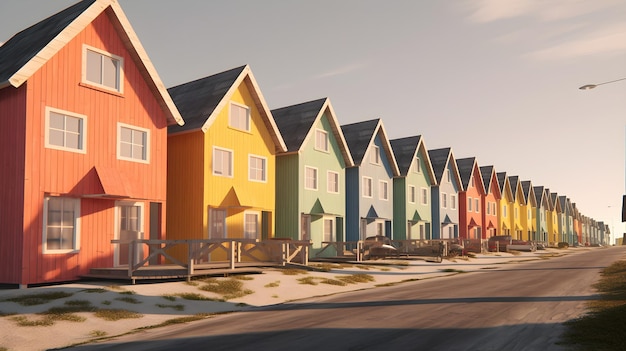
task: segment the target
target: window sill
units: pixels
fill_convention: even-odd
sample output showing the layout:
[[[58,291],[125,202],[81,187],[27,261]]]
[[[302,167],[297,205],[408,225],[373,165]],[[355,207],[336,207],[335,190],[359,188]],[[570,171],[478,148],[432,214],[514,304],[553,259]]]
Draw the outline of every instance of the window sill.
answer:
[[[98,91],[104,93],[122,98],[124,98],[124,97],[123,93],[113,90],[108,89],[104,87],[100,87],[96,85],[92,85],[84,82],[79,82],[79,86],[90,89]]]

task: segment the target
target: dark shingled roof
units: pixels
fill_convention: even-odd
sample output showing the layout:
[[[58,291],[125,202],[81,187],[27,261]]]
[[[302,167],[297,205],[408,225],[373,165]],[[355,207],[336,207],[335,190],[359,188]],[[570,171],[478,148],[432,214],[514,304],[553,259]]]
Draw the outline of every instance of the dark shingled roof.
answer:
[[[26,29],[16,34],[0,47],[0,85],[7,81],[44,48],[73,21],[92,5],[97,0],[84,0],[54,15],[49,17]]]
[[[308,134],[325,103],[328,99],[326,98],[315,100],[272,110],[271,112],[287,146],[287,152],[298,151],[302,145],[305,138]]]
[[[471,157],[467,158],[459,159],[456,160],[458,171],[459,171],[462,183],[464,189],[468,189],[468,186],[473,172],[475,161],[475,157]]]
[[[479,167],[483,181],[485,188],[485,192],[488,193],[491,186],[492,175],[494,168],[493,166],[483,166]]]
[[[449,156],[452,148],[442,148],[440,149],[428,150],[430,160],[434,171],[437,182],[437,184],[441,184],[442,178],[448,162]]]
[[[185,121],[185,125],[181,126],[174,125],[168,128],[168,133],[174,133],[199,129],[204,125],[207,120],[243,71],[248,66],[244,65],[236,68],[203,78],[182,84],[168,89],[170,95]]]
[[[418,146],[422,136],[413,136],[409,137],[395,139],[390,141],[400,172],[400,175],[405,176],[408,174],[411,165],[414,159],[415,154]]]
[[[374,119],[366,121],[351,124],[343,125],[341,127],[343,133],[354,162],[355,166],[359,166],[361,163],[369,145],[373,135],[379,123],[380,119]]]
[[[540,207],[539,203],[540,204],[542,204],[542,200],[544,197],[544,187],[542,186],[536,186],[534,187],[533,188],[534,192],[536,201],[538,207]]]

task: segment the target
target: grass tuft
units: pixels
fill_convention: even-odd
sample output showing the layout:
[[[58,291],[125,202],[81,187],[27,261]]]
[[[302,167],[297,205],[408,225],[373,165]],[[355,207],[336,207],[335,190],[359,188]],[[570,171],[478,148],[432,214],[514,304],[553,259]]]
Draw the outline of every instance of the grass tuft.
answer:
[[[274,281],[276,282],[271,282],[265,285],[264,287],[269,287],[267,288],[274,287],[278,287],[280,285],[280,281]]]
[[[302,269],[292,268],[288,268],[284,269],[281,269],[282,273],[285,275],[295,275],[304,274],[308,274],[308,271]]]
[[[162,308],[170,308],[174,309],[178,311],[184,311],[185,307],[185,305],[181,304],[174,304],[176,305],[168,304],[156,304],[157,307]]]
[[[172,295],[163,295],[162,298],[163,298],[170,301],[174,301],[176,300],[176,296]]]
[[[352,275],[336,277],[339,280],[348,284],[364,283],[368,282],[372,282],[375,280],[374,277],[368,274],[352,274]]]
[[[115,300],[122,301],[128,303],[135,304],[139,304],[143,302],[134,297],[129,296],[125,296],[123,297],[119,297],[115,298]]]
[[[60,292],[48,292],[36,294],[26,295],[11,298],[4,300],[7,301],[14,302],[19,304],[23,306],[30,306],[44,304],[54,300],[68,297],[74,294],[66,292],[58,291]]]
[[[230,279],[220,280],[214,279],[208,280],[204,280],[206,284],[200,287],[201,290],[216,293],[222,295],[225,300],[241,297],[252,293],[254,292],[248,289],[243,289],[243,283],[239,280],[231,278]]]
[[[139,313],[127,310],[119,309],[102,309],[96,311],[95,314],[96,317],[109,321],[117,321],[123,319],[127,319],[140,318],[144,316]]]
[[[196,293],[180,293],[176,295],[186,300],[203,301],[215,301],[222,302],[225,300],[221,299],[218,299],[212,298]]]

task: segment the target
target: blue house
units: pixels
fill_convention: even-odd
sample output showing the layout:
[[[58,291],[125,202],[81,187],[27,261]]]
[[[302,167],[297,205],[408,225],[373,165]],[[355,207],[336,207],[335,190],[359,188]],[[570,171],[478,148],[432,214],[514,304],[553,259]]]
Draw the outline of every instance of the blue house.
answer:
[[[441,239],[458,238],[459,232],[458,192],[463,190],[460,176],[454,156],[451,148],[442,148],[428,151],[436,180],[436,184],[431,187],[432,227],[432,239]]]

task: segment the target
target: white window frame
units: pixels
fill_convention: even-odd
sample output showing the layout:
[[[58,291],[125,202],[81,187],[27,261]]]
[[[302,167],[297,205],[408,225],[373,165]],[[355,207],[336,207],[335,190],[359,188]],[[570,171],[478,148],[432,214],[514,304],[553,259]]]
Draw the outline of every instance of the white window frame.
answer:
[[[446,169],[446,179],[447,183],[451,183],[451,173],[449,169]]]
[[[124,61],[123,57],[115,55],[106,51],[84,44],[83,43],[82,52],[82,62],[81,83],[84,84],[106,90],[118,93],[123,94],[124,90]],[[117,87],[112,87],[101,83],[88,80],[87,75],[87,57],[88,51],[90,51],[113,60],[117,61],[116,68]],[[100,79],[102,80],[102,71]]]
[[[363,176],[362,179],[362,196],[365,198],[372,198],[373,196],[373,179],[370,177]]]
[[[370,157],[370,163],[377,165],[380,165],[381,163],[380,147],[376,145],[372,145]]]
[[[81,202],[79,198],[56,196],[45,196],[43,204],[43,219],[42,242],[42,250],[43,254],[53,254],[74,253],[80,251],[81,215],[80,208],[81,210]],[[72,249],[48,249],[48,229],[49,203],[50,199],[62,199],[65,206],[65,201],[68,201],[68,205],[73,207],[74,214],[73,227]]]
[[[389,201],[389,182],[384,180],[379,180],[379,198],[380,200]]]
[[[87,151],[87,116],[85,115],[50,107],[45,107],[45,123],[44,121],[45,128],[45,146],[46,148],[79,153],[85,154]],[[81,120],[82,127],[79,136],[81,148],[75,148],[64,146],[56,145],[50,143],[50,123],[51,113],[54,113],[62,115],[66,117],[76,118]],[[67,134],[67,130],[64,129],[63,132]]]
[[[441,193],[441,208],[442,208],[446,209],[448,206],[448,200],[447,193]]]
[[[475,211],[476,213],[480,213],[480,206],[479,199],[477,198],[475,198]]]
[[[214,176],[218,176],[232,178],[234,177],[234,151],[230,149],[214,146],[213,145],[212,156],[212,173]],[[216,151],[224,152],[230,154],[229,161],[229,169],[227,174],[219,173],[216,167]],[[222,164],[219,168],[221,169]]]
[[[254,182],[267,183],[267,158],[259,155],[249,154],[248,161],[248,181]],[[262,179],[257,179],[256,177],[260,169],[255,165],[253,170],[253,160],[258,160],[262,161],[262,167],[260,170],[262,174]]]
[[[308,190],[312,190],[317,191],[318,189],[319,179],[319,175],[318,168],[309,166],[305,166],[304,175],[304,188]],[[309,186],[309,181],[310,177],[309,175],[309,171],[313,171],[314,176],[313,183],[314,181],[313,187]]]
[[[228,123],[229,127],[241,131],[250,132],[251,128],[251,110],[249,106],[231,101],[229,107],[228,114],[229,118],[228,119]],[[238,124],[234,124],[233,115],[233,107],[235,106],[246,110],[245,123],[245,128],[241,128]],[[239,122],[241,121],[236,121]]]
[[[340,180],[339,173],[334,171],[327,171],[327,192],[333,194],[338,194],[340,189],[339,184]]]
[[[471,212],[472,210],[472,204],[473,200],[472,202],[473,199],[470,197],[468,197],[468,212]]]
[[[517,219],[519,218],[519,208],[515,207],[514,210],[515,210],[514,212],[515,214],[514,213],[514,218]]]
[[[423,187],[421,187],[421,204],[424,205],[428,205],[429,203],[429,197],[428,199],[429,192],[427,188]]]
[[[450,209],[455,210],[456,210],[457,206],[457,202],[456,195],[454,194],[450,194]]]
[[[315,147],[314,145],[315,150],[327,153],[329,152],[329,143],[328,132],[324,130],[318,129],[316,129],[315,132]]]
[[[417,191],[415,186],[413,185],[409,185],[408,188],[408,192],[407,196],[408,198],[408,202],[412,204],[416,203],[417,199]]]
[[[260,239],[260,219],[261,217],[260,212],[256,211],[244,211],[244,212],[243,235],[245,239]],[[254,216],[255,219],[254,224],[255,225],[253,235],[251,236],[249,231],[249,227],[250,223],[248,221],[248,216]]]
[[[148,164],[150,163],[150,146],[151,134],[149,129],[136,126],[119,122],[117,124],[117,159],[122,160]],[[133,132],[137,131],[145,134],[145,145],[142,145],[144,149],[144,154],[145,158],[138,158],[123,156],[122,153],[122,141],[121,136],[122,132],[122,128],[130,129]],[[136,145],[131,142],[131,148],[132,150],[132,145]]]
[[[414,172],[420,174],[421,172],[421,162],[419,156],[416,156],[414,160]]]
[[[505,219],[507,216],[507,208],[506,204],[502,206],[502,214]]]

